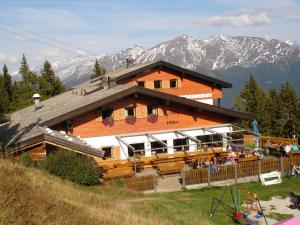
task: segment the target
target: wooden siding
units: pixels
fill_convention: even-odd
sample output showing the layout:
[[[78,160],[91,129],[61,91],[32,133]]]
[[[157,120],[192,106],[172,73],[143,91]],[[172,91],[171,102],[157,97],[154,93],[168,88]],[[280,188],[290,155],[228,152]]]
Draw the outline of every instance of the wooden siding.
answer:
[[[154,88],[153,81],[156,80],[162,80],[162,88],[157,90],[171,94],[179,96],[183,95],[200,94],[204,94],[211,93],[213,99],[222,98],[222,92],[221,88],[213,87],[200,81],[196,78],[190,77],[191,76],[180,75],[168,71],[160,70],[162,71],[155,70],[151,70],[145,72],[138,76],[120,81],[121,84],[136,85],[140,81],[145,81],[145,87],[152,89]],[[178,82],[178,88],[170,88],[169,83],[171,79],[176,79]],[[200,99],[208,99],[206,98],[197,98]]]
[[[188,128],[222,124],[230,122],[227,117],[213,113],[203,112],[205,111],[200,112],[184,106],[171,103],[167,104],[161,101],[145,96],[137,96],[137,98],[133,97],[127,97],[111,104],[107,105],[106,108],[113,108],[114,110],[113,116],[115,120],[111,126],[103,124],[100,110],[95,110],[77,117],[73,118],[73,123],[74,125],[71,133],[76,136],[80,136],[84,138],[102,136],[136,133],[139,132],[147,132],[183,128]],[[136,108],[136,120],[134,124],[128,124],[125,119],[125,114],[124,107],[133,106]],[[148,121],[147,114],[147,105],[156,105],[158,108],[158,117],[157,121],[153,123]]]

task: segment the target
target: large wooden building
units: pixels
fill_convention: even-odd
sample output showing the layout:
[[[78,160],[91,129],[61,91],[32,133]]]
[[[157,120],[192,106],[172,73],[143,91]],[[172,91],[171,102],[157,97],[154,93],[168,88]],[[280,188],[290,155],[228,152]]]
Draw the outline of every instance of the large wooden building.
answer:
[[[183,153],[187,154],[200,151],[204,148],[214,147],[223,150],[227,147],[229,133],[235,131],[232,123],[241,120],[252,120],[253,116],[221,107],[222,89],[232,87],[229,83],[161,61],[152,63],[130,66],[105,75],[103,78],[97,78],[77,86],[65,93],[23,109],[12,114],[8,134],[12,134],[6,146],[6,153],[16,155],[28,151],[33,159],[41,159],[49,153],[59,147],[64,149],[73,151],[93,157],[100,166],[110,163],[126,161],[136,157],[148,159],[162,155],[170,156]],[[214,145],[211,144],[213,139]]]

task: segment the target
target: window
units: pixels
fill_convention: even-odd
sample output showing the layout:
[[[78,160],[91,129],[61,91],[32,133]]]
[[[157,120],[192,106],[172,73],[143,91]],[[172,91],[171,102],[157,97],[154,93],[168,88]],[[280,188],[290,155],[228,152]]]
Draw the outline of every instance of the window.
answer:
[[[145,146],[144,148],[144,143],[138,143],[134,144],[130,144],[131,146],[135,148],[136,152],[135,151],[136,156],[144,156],[145,154],[145,150],[144,152]],[[133,157],[134,155],[133,150],[129,148],[128,149],[128,155],[129,157]]]
[[[162,81],[160,80],[155,80],[154,83],[154,88],[157,89],[161,88],[162,86]]]
[[[179,139],[174,139],[173,142],[174,149],[178,152],[179,151],[185,151],[189,150],[188,139],[186,138],[183,138]]]
[[[153,106],[147,106],[147,114],[148,116],[153,115],[157,115],[157,108]]]
[[[145,81],[139,81],[137,82],[138,86],[143,87],[145,87]]]
[[[171,80],[170,81],[170,88],[177,88],[178,87],[178,83],[177,79],[173,79]]]
[[[102,110],[102,118],[105,119],[112,118],[113,116],[113,109],[109,108],[107,109]]]
[[[222,147],[223,145],[223,143],[222,136],[218,134],[213,134],[211,135],[207,135],[197,136],[197,139],[201,141],[201,146],[213,148],[214,147]]]
[[[135,117],[135,109],[132,107],[129,107],[125,108],[125,117]]]
[[[160,154],[163,153],[167,153],[167,147],[161,143],[159,142],[151,142],[151,149],[152,155]],[[164,140],[161,142],[166,143],[168,142]]]
[[[112,147],[102,147],[102,151],[106,152],[104,154],[104,158],[111,158],[112,156]]]

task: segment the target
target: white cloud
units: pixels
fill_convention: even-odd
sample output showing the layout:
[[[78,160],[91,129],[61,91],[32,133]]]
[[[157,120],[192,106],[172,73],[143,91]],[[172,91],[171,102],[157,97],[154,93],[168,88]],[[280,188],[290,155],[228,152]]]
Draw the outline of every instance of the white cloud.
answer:
[[[26,8],[15,9],[15,19],[19,19],[28,29],[32,27],[35,31],[37,28],[42,29],[53,30],[57,31],[60,30],[64,31],[76,29],[87,26],[87,24],[79,17],[73,13],[67,10],[53,9],[46,9]]]
[[[230,15],[220,16],[216,16],[209,19],[209,25],[217,27],[242,27],[259,26],[267,24],[270,22],[270,18],[268,17],[266,13],[261,13],[257,15],[242,14],[229,16]]]
[[[5,64],[15,63],[17,60],[15,56],[4,53],[0,53],[0,62],[4,64],[7,63]]]

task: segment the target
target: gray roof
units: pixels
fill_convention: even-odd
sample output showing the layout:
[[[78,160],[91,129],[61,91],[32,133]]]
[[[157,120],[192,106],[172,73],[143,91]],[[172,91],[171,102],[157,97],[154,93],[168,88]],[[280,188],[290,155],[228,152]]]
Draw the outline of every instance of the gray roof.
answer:
[[[107,76],[118,81],[132,76],[137,75],[147,70],[157,68],[170,70],[177,73],[182,74],[196,78],[201,81],[209,84],[214,86],[218,86],[222,88],[231,88],[232,84],[201,73],[184,68],[161,60],[150,63],[139,64],[131,66],[128,68],[124,67],[112,72],[105,75]],[[94,79],[97,80],[97,78]]]
[[[109,89],[105,88],[92,93],[91,94],[83,95],[80,94],[81,89],[71,90],[59,95],[41,102],[39,108],[35,110],[35,106],[33,105],[23,109],[15,112],[11,114],[11,122],[7,132],[17,134],[13,136],[6,146],[8,147],[17,143],[25,141],[43,134],[44,132],[41,126],[45,125],[48,126],[48,122],[59,121],[56,119],[62,117],[71,112],[77,114],[80,108],[81,109],[92,105],[96,102],[109,97],[113,95],[121,92],[130,88],[130,86],[123,85],[119,85]],[[63,121],[63,117],[61,120]]]

